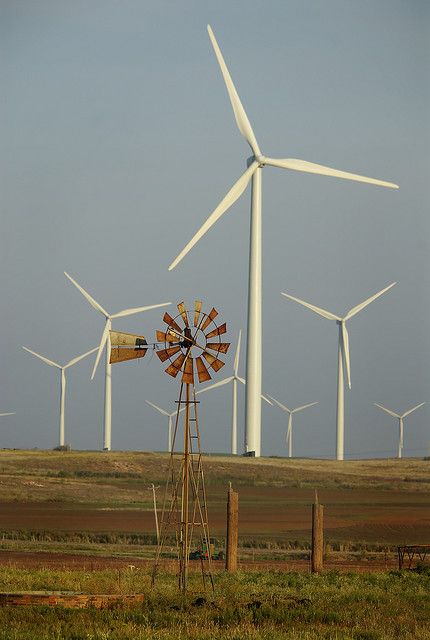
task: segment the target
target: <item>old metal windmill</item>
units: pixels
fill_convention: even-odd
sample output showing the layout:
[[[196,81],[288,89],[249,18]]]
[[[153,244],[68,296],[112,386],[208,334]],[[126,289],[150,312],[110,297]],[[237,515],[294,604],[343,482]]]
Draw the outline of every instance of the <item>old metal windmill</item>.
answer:
[[[162,551],[168,540],[168,536],[175,536],[177,549],[179,589],[185,593],[187,587],[190,554],[194,537],[199,539],[203,584],[208,578],[213,589],[213,582],[211,568],[211,554],[206,495],[204,480],[195,385],[197,381],[201,383],[212,379],[208,369],[217,371],[225,365],[218,355],[227,353],[230,344],[222,341],[222,336],[227,332],[226,324],[217,324],[218,311],[213,307],[208,314],[202,311],[202,301],[196,299],[193,312],[187,311],[183,302],[177,305],[179,313],[174,317],[165,312],[163,320],[167,326],[166,331],[156,331],[157,343],[163,342],[165,348],[156,352],[162,362],[170,361],[165,372],[176,379],[180,373],[180,390],[174,429],[161,518],[160,537],[153,574],[153,583],[161,560]],[[182,445],[179,436],[179,425],[180,411],[185,406]]]

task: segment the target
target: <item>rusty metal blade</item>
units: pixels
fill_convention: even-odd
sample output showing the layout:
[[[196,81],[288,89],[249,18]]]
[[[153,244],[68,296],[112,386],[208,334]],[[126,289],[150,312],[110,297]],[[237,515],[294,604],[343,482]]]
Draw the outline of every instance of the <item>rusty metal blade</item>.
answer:
[[[180,371],[182,366],[185,359],[185,355],[184,354],[180,354],[175,360],[174,362],[169,365],[169,367],[167,367],[165,371],[170,375],[175,378],[179,372]]]
[[[194,326],[196,327],[198,326],[200,314],[202,306],[202,301],[200,300],[195,300],[194,309]]]
[[[205,347],[216,351],[220,353],[227,353],[230,346],[230,343],[225,343],[218,342],[214,343],[207,343]]]
[[[157,342],[168,342],[170,343],[175,342],[179,342],[180,338],[174,333],[169,331],[165,333],[157,330],[156,332],[156,336]]]
[[[142,358],[146,355],[147,349],[138,349],[123,347],[112,347],[110,354],[110,364],[129,360]]]
[[[158,351],[157,352],[159,359],[163,362],[174,355],[180,351],[181,347],[179,346],[174,346],[176,347],[172,347]]]
[[[170,315],[169,313],[165,312],[163,319],[164,322],[175,329],[182,335],[183,331],[179,325],[176,322]]]
[[[147,342],[144,336],[110,330],[110,340],[112,346],[131,346],[140,347],[143,345],[147,345]]]
[[[186,326],[187,327],[189,327],[189,324],[187,312],[185,308],[185,306],[183,302],[182,302],[178,304],[177,307]]]
[[[217,371],[221,369],[224,365],[225,363],[220,360],[208,352],[204,351],[202,355],[214,370]]]
[[[196,364],[199,382],[201,383],[207,381],[211,379],[211,377],[201,357],[199,355],[196,359]]]
[[[186,383],[187,384],[194,384],[193,363],[193,359],[190,355],[185,362],[182,378],[182,382]]]
[[[218,327],[207,334],[206,337],[207,339],[211,338],[215,336],[224,334],[227,332],[226,323],[224,323]]]
[[[205,330],[212,320],[214,320],[218,313],[215,308],[212,308],[210,312],[202,324],[201,329],[203,331]]]

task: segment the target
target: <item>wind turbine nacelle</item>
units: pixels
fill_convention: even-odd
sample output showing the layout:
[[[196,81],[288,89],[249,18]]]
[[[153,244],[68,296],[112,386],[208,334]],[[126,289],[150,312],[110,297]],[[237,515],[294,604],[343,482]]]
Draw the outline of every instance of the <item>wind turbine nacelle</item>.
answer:
[[[142,358],[146,355],[147,349],[147,342],[144,336],[114,331],[110,331],[110,339],[111,347],[109,364],[135,359]]]

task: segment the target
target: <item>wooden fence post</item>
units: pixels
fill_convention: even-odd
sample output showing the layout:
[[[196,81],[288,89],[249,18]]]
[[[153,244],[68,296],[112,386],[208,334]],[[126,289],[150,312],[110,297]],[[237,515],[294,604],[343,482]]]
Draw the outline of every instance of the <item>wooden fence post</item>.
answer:
[[[238,493],[233,490],[230,482],[229,485],[227,507],[227,525],[226,548],[226,563],[225,567],[228,572],[235,572],[237,568],[238,530]]]
[[[323,533],[323,505],[319,505],[317,491],[315,491],[315,501],[312,507],[312,544],[311,567],[312,573],[320,573],[323,569],[323,548],[324,544]]]

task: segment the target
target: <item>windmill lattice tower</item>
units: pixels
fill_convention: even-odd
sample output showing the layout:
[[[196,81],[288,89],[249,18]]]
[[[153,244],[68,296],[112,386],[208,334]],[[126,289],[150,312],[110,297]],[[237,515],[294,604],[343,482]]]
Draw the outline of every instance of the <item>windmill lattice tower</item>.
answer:
[[[213,581],[211,567],[211,553],[207,503],[202,462],[202,457],[196,394],[196,375],[199,383],[211,380],[209,369],[217,371],[225,365],[218,355],[227,353],[230,344],[221,341],[226,331],[226,323],[219,325],[215,322],[219,312],[214,308],[207,314],[202,311],[202,302],[196,299],[193,312],[187,311],[183,302],[177,305],[179,314],[174,318],[165,312],[163,319],[167,326],[166,331],[156,331],[157,342],[163,342],[165,348],[156,352],[162,362],[170,361],[165,373],[177,378],[180,373],[180,389],[165,488],[160,527],[160,536],[153,573],[153,584],[160,564],[163,550],[168,541],[168,536],[174,534],[176,542],[178,563],[178,587],[184,593],[187,588],[190,556],[193,540],[197,538],[202,552],[201,565],[204,587],[208,579],[213,590]],[[183,435],[181,447],[180,428],[180,412],[184,408]]]

